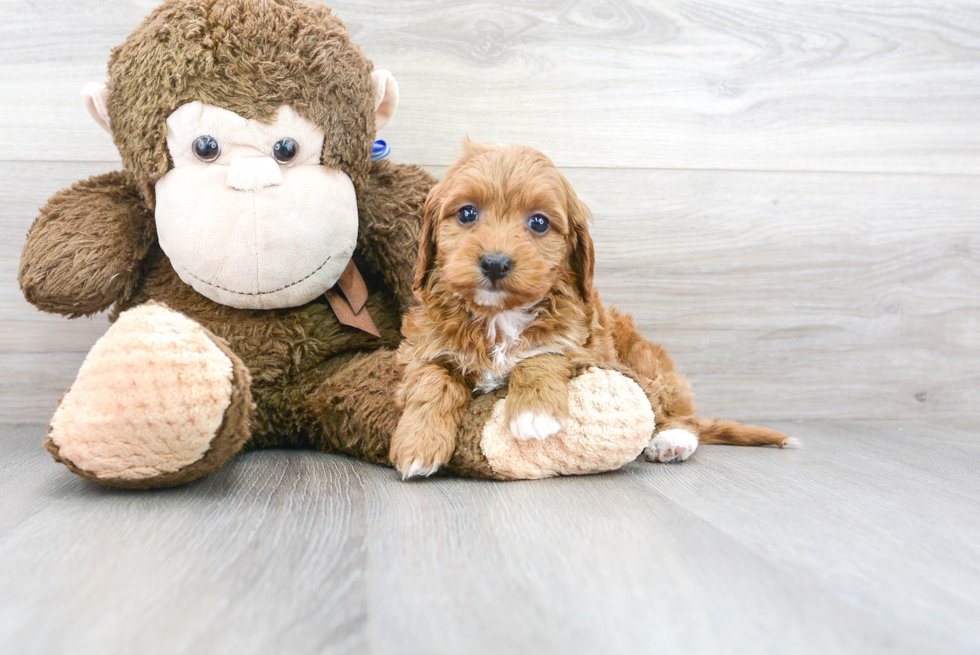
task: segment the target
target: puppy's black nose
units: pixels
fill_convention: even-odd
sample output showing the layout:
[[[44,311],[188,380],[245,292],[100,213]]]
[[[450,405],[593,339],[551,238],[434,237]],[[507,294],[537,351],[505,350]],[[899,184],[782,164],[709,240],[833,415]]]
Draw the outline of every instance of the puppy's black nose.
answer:
[[[499,253],[491,253],[483,256],[480,261],[480,268],[484,276],[492,282],[495,282],[507,276],[512,268],[512,260],[506,255]]]

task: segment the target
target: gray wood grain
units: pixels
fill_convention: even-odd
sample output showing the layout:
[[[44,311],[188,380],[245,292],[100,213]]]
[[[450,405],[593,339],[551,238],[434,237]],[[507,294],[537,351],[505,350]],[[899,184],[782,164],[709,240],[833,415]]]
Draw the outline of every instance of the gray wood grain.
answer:
[[[597,251],[597,282],[604,300],[634,314],[644,334],[665,344],[694,384],[702,414],[753,420],[788,418],[949,416],[980,413],[980,344],[976,327],[980,321],[980,192],[973,176],[578,169],[565,170],[596,218],[593,230]],[[0,421],[46,421],[90,346],[107,328],[103,317],[70,321],[41,314],[25,302],[14,281],[23,237],[38,208],[57,188],[112,167],[103,163],[0,163],[0,173],[11,183],[0,188],[0,272]]]
[[[0,426],[0,643],[12,653],[330,653],[795,653],[975,653],[980,645],[980,504],[980,431],[977,422],[837,421],[772,424],[805,440],[805,450],[703,447],[684,465],[632,464],[616,474],[521,483],[489,483],[446,478],[402,484],[391,470],[311,452],[267,451],[243,456],[202,482],[162,492],[114,492],[80,480],[52,462],[40,447],[43,425]]]
[[[648,489],[663,489],[663,472],[676,484],[669,499],[772,564],[794,572],[800,581],[830,592],[855,611],[899,622],[912,634],[938,636],[935,646],[914,648],[923,653],[939,647],[977,652],[980,641],[974,631],[980,611],[980,568],[974,565],[980,552],[975,532],[980,524],[980,443],[975,425],[925,422],[896,423],[796,422],[777,425],[802,440],[806,450],[788,454],[794,461],[788,465],[782,452],[772,450],[723,448],[705,450],[696,470],[668,468],[661,472],[634,465],[630,470]]]
[[[460,138],[468,133],[478,139],[525,143],[542,148],[565,166],[980,173],[980,118],[974,110],[980,100],[980,8],[973,2],[910,5],[834,0],[819,3],[626,1],[539,0],[534,2],[406,1],[396,3],[372,1],[331,3],[370,57],[399,78],[403,101],[397,117],[385,134],[399,160],[434,165],[447,165]],[[110,49],[122,41],[155,3],[149,0],[49,2],[6,0],[0,8],[0,150],[3,158],[37,160],[116,160],[112,143],[82,110],[78,96],[82,83],[103,78]]]
[[[743,418],[902,417],[980,412],[980,342],[977,338],[980,319],[980,180],[967,176],[931,176],[665,171],[570,171],[568,176],[596,214],[597,282],[604,299],[636,314],[643,334],[665,343],[693,384],[703,413]]]
[[[363,491],[355,468],[344,460],[311,453],[265,453],[258,462],[243,456],[211,478],[180,489],[135,494],[99,487],[67,474],[39,447],[43,428],[2,428],[0,472],[4,493],[0,525],[0,642],[19,653],[361,653],[367,646]]]

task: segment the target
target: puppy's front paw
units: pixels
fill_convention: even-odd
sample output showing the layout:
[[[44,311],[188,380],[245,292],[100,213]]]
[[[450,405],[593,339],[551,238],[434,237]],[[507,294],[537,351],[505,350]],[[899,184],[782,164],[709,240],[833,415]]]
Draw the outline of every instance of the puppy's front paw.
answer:
[[[564,425],[564,422],[548,414],[537,414],[529,411],[521,413],[510,420],[510,429],[513,436],[519,440],[544,440],[560,431]]]
[[[420,457],[413,460],[408,466],[406,471],[404,464],[399,467],[403,480],[415,477],[428,477],[435,473],[446,462],[438,462],[431,459],[426,459]]]
[[[438,471],[440,467],[448,463],[452,455],[452,449],[446,447],[436,440],[426,439],[417,439],[412,443],[404,444],[400,446],[393,444],[390,451],[390,459],[401,475],[403,480],[415,477],[428,477]]]
[[[697,436],[689,431],[681,429],[670,429],[658,433],[650,442],[644,451],[645,458],[649,461],[658,462],[678,462],[683,461],[690,457],[696,449],[699,443]]]
[[[453,439],[442,439],[438,435],[412,431],[399,424],[391,440],[391,447],[388,453],[388,457],[402,475],[402,479],[421,477],[428,477],[448,463],[453,454]]]

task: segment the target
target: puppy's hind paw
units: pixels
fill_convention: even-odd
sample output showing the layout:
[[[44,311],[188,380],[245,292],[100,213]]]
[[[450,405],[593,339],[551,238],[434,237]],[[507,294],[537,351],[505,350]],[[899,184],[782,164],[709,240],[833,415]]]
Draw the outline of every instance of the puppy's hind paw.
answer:
[[[509,427],[514,438],[520,440],[544,440],[560,431],[565,423],[552,416],[544,414],[536,414],[532,412],[523,412],[511,420]]]
[[[645,458],[649,461],[656,462],[678,462],[683,461],[690,457],[698,446],[698,437],[689,431],[681,429],[670,429],[658,433],[650,442],[644,451]]]

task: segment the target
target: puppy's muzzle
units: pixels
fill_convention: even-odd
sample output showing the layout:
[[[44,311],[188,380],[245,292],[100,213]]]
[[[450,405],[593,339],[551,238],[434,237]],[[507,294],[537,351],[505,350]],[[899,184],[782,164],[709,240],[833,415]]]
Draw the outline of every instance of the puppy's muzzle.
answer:
[[[483,256],[480,260],[479,264],[482,274],[494,284],[505,277],[511,272],[513,265],[511,258],[501,253],[491,253]]]

